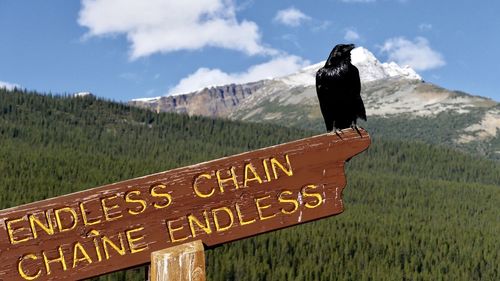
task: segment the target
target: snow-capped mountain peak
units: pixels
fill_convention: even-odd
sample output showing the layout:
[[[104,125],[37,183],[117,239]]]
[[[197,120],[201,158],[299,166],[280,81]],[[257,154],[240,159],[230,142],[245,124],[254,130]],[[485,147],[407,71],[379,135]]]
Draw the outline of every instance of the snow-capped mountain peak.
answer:
[[[403,79],[418,80],[422,80],[421,76],[416,73],[410,66],[400,66],[394,62],[382,63],[368,50],[362,47],[357,47],[351,51],[351,61],[359,70],[362,83],[370,82],[377,80],[397,77]],[[325,61],[309,66],[296,73],[275,79],[283,82],[291,86],[309,86],[315,84],[315,74],[318,69],[324,66]]]
[[[382,63],[368,50],[362,47],[358,47],[351,51],[351,60],[354,65],[359,69],[362,82],[368,82],[377,80],[390,78],[397,77],[405,79],[418,80],[422,80],[421,76],[416,73],[411,67],[407,66],[400,66],[394,62],[388,62]]]

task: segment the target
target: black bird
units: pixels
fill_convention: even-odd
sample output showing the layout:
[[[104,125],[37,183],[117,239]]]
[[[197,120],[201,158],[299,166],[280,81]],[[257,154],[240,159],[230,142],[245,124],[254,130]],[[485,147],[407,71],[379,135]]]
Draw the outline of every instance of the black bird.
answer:
[[[360,79],[358,70],[351,62],[351,56],[350,51],[356,47],[352,44],[339,44],[334,47],[329,56],[324,66],[317,71],[316,76],[316,89],[321,111],[326,125],[327,132],[331,132],[334,127],[338,130],[350,127],[357,129],[356,123],[358,118],[366,120],[366,114],[363,102],[360,95],[361,87]]]

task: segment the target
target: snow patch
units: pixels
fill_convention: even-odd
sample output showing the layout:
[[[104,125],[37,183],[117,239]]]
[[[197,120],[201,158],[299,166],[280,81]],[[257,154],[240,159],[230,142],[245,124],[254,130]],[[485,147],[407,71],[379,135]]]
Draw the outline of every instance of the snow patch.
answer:
[[[161,96],[156,96],[158,97],[142,98],[138,98],[130,100],[133,102],[135,101],[138,102],[143,102],[150,103],[155,102],[163,97]]]
[[[81,97],[90,96],[94,95],[92,93],[87,91],[82,91],[84,92],[78,92],[73,94],[74,97]]]

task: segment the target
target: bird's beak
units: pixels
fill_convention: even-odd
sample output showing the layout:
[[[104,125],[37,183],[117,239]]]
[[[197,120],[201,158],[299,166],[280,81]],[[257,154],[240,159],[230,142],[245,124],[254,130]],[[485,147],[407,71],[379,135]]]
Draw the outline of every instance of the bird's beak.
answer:
[[[349,44],[348,49],[348,51],[350,51],[356,47],[355,44]]]

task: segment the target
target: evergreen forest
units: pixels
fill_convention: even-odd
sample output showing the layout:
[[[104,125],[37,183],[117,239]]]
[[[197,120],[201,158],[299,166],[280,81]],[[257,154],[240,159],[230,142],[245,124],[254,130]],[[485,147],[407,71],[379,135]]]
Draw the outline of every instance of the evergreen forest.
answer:
[[[348,185],[344,191],[345,212],[340,215],[223,245],[206,251],[208,280],[247,281],[281,280],[302,281],[327,280],[500,280],[500,162],[457,151],[448,147],[394,139],[373,138],[372,147],[346,164]],[[84,97],[52,96],[16,89],[11,92],[0,88],[0,209],[18,205],[208,160],[311,136],[319,132],[265,124],[247,123],[185,115],[157,113],[89,96]],[[144,280],[144,268],[140,267],[99,277],[93,280]]]

